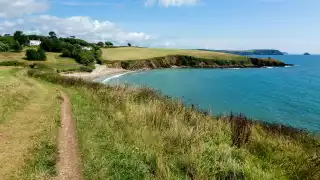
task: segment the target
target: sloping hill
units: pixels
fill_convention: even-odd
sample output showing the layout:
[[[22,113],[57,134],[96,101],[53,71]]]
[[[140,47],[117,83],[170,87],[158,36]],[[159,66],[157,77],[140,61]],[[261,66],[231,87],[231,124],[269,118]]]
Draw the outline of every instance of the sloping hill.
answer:
[[[202,51],[198,50],[194,50],[172,49],[166,49],[148,48],[126,47],[123,47],[119,48],[103,48],[103,59],[112,61],[115,60],[140,60],[152,58],[168,56],[173,55],[178,55],[193,56],[199,58],[215,59],[228,60],[240,60],[246,58],[244,57],[230,54],[218,52]]]

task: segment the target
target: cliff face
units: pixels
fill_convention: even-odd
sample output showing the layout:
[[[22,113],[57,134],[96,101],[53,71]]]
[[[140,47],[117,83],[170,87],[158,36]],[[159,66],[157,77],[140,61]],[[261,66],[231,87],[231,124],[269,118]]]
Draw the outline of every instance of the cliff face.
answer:
[[[253,58],[245,58],[241,60],[220,60],[210,59],[198,58],[190,56],[175,55],[173,56],[159,57],[150,59],[142,60],[115,61],[107,61],[106,64],[109,67],[116,67],[126,69],[134,70],[147,68],[150,69],[164,68],[177,67],[206,68],[243,68],[252,67],[275,66],[285,66],[286,64],[280,61],[271,58],[267,59]]]

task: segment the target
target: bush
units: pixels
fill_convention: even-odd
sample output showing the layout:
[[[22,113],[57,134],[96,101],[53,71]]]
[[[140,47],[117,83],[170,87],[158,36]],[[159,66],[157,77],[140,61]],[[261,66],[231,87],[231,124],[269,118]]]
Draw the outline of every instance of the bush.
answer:
[[[21,52],[23,49],[23,48],[19,43],[17,40],[14,45],[12,47],[13,50],[17,52]]]
[[[5,52],[9,51],[10,48],[8,47],[10,46],[0,41],[0,52]]]
[[[78,63],[86,65],[86,66],[95,62],[95,58],[93,53],[90,51],[80,51],[78,55],[77,53],[75,56],[75,59]]]
[[[72,57],[72,53],[67,49],[63,49],[62,51],[62,55],[60,56],[65,57]]]
[[[28,49],[26,52],[26,59],[29,60],[42,61],[46,60],[46,56],[45,51],[41,49],[37,50],[33,49]]]

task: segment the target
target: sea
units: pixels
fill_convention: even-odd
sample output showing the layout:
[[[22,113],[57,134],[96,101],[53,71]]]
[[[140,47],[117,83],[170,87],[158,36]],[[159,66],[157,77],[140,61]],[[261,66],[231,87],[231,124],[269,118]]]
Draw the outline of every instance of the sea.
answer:
[[[145,86],[160,90],[163,94],[182,99],[185,104],[195,104],[202,109],[210,109],[213,114],[224,114],[232,112],[237,113],[243,113],[250,118],[263,121],[279,123],[303,129],[312,132],[320,132],[320,55],[312,55],[308,56],[298,55],[279,55],[277,56],[255,56],[258,57],[270,57],[284,61],[286,63],[296,65],[293,67],[265,68],[229,69],[161,69],[120,75],[102,80],[105,83],[118,84],[127,83],[136,86]]]

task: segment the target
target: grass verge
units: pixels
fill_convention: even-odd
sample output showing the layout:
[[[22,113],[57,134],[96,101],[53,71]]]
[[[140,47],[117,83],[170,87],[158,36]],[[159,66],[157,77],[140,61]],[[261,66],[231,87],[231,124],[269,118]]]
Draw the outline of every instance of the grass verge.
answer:
[[[27,77],[23,68],[0,67],[0,87],[1,92],[0,101],[0,115],[1,120],[0,125],[0,175],[1,179],[48,179],[54,175],[54,169],[56,154],[56,132],[58,127],[59,115],[59,110],[60,104],[58,100],[52,84],[42,81],[37,81]]]

